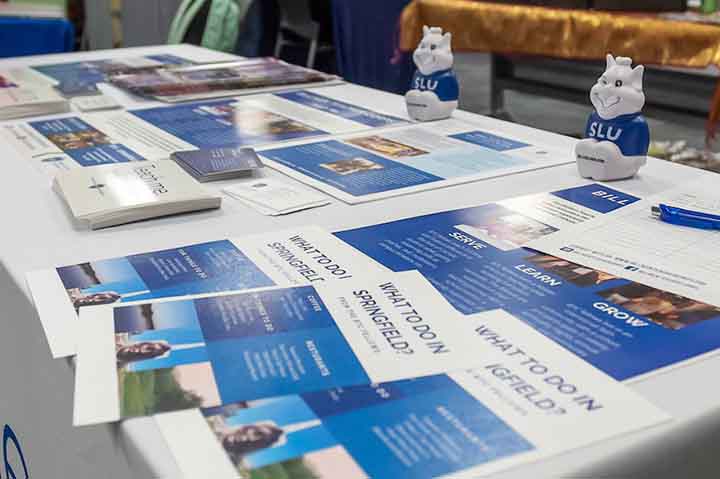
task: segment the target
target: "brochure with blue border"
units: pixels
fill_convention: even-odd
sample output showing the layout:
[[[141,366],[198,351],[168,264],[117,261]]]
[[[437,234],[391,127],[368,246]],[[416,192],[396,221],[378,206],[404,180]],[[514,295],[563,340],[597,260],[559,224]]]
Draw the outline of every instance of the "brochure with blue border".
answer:
[[[377,127],[389,127],[409,124],[403,113],[386,105],[387,94],[371,95],[367,101],[368,107],[355,104],[361,88],[353,85],[339,85],[324,88],[219,100],[125,111],[100,112],[71,117],[6,124],[0,130],[3,137],[25,157],[31,158],[38,167],[52,175],[58,171],[73,168],[131,161],[168,159],[173,152],[181,151],[230,147],[253,146],[328,135],[355,132]]]
[[[636,197],[602,185],[595,184],[546,194],[412,218],[335,233],[337,237],[393,271],[418,270],[462,313],[467,315],[501,307],[617,380],[629,380],[660,371],[716,351],[720,346],[720,308],[677,296],[598,270],[560,258],[521,248],[522,244],[583,222],[639,201]],[[673,308],[683,308],[682,328],[667,320]]]
[[[501,132],[482,130],[471,123],[452,119],[384,131],[380,130],[332,139],[299,143],[286,146],[264,148],[259,152],[268,165],[296,179],[328,193],[347,203],[354,204],[422,191],[564,164],[575,161],[569,151],[557,151],[535,146],[522,139],[509,137]]]
[[[413,271],[401,273],[386,272],[336,281],[289,287],[279,287],[199,296],[183,299],[173,298],[81,309],[79,321],[75,400],[75,426],[116,421],[124,418],[198,407],[214,407],[239,401],[313,392],[331,388],[392,381],[442,373],[476,366],[484,359],[476,353],[476,338],[462,327],[461,315],[452,308],[422,275]]]
[[[144,252],[119,257],[93,260],[27,273],[27,282],[53,356],[57,358],[74,355],[76,351],[77,317],[79,311],[90,306],[186,295],[274,286],[283,286],[348,280],[362,272],[372,273],[385,270],[325,231],[313,226],[175,247],[163,250]]]
[[[379,479],[448,477],[459,478],[484,477],[491,473],[612,438],[663,422],[667,416],[627,387],[615,381],[506,312],[499,310],[476,314],[461,321],[478,340],[474,356],[483,358],[479,366],[471,370],[395,382],[356,386],[229,404],[225,406],[155,415],[155,420],[184,477],[211,477],[215,479],[231,479],[253,477],[293,479],[312,477],[318,479]]]

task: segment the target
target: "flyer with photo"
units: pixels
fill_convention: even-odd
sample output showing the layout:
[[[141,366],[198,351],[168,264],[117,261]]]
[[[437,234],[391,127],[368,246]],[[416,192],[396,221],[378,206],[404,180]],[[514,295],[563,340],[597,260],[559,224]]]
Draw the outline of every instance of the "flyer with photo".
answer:
[[[159,414],[154,418],[184,477],[295,479],[363,479],[429,478],[433,477],[474,478],[636,431],[665,421],[669,417],[622,384],[616,382],[511,315],[498,309],[473,315],[462,321],[476,340],[475,355],[483,359],[474,369],[408,380],[328,389],[323,391],[240,402],[217,407]]]
[[[554,240],[556,230],[567,231],[604,221],[604,217],[631,211],[640,199],[597,183],[557,192],[390,222],[336,233],[339,238],[393,271],[420,270],[457,310],[468,315],[501,307],[618,381],[634,379],[713,354],[720,346],[720,309],[711,303],[695,300],[629,280],[622,271],[611,272],[588,265],[576,256],[557,257],[520,247],[526,242]]]
[[[10,123],[0,127],[0,136],[25,157],[32,159],[38,167],[52,175],[59,170],[131,161],[168,159],[173,152],[201,149],[250,146],[366,130],[378,126],[391,126],[408,124],[407,120],[383,109],[369,109],[357,105],[351,101],[357,94],[357,87],[341,85],[308,91],[300,91],[260,95],[238,99],[228,99],[125,111],[100,112],[58,119]]]
[[[327,232],[314,226],[189,245],[113,258],[100,259],[27,273],[27,282],[53,356],[57,358],[75,355],[76,351],[78,312],[84,307],[157,298],[272,286],[283,286],[348,280],[363,272],[371,273],[385,270]]]
[[[168,54],[158,54],[139,57],[128,57],[116,59],[93,60],[78,62],[39,65],[28,68],[55,84],[71,83],[82,84],[93,84],[105,82],[109,75],[155,70],[160,67],[172,65],[188,65],[195,63],[179,56]]]
[[[476,338],[459,326],[462,318],[418,272],[386,272],[338,281],[197,296],[192,298],[174,298],[81,309],[79,323],[75,399],[75,425],[83,425],[115,421],[128,417],[200,407],[212,407],[235,402],[432,375],[478,365],[482,357],[476,354]]]
[[[496,132],[480,130],[471,123],[450,119],[423,125],[415,125],[383,131],[376,131],[333,139],[300,143],[287,146],[265,148],[260,153],[269,166],[351,204],[359,203],[537,169],[559,165],[575,161],[570,153],[541,148],[515,138],[509,138]]]

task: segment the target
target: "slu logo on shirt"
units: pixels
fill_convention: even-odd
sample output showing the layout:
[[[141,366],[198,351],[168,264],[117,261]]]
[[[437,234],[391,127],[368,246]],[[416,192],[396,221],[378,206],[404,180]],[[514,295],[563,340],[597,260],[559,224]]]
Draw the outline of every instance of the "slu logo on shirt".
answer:
[[[415,79],[414,85],[414,89],[422,91],[436,91],[438,84],[438,80],[434,80],[430,77],[422,76],[418,75]]]
[[[2,457],[4,465],[4,477],[0,468],[0,479],[29,479],[29,475],[26,461],[17,436],[10,426],[6,424],[3,429],[2,450]],[[22,469],[23,475],[18,475]]]
[[[623,129],[616,126],[608,125],[596,122],[591,122],[589,130],[589,136],[593,138],[601,139],[605,139],[611,141],[615,141],[619,139],[623,132]],[[607,128],[605,131],[605,127]]]

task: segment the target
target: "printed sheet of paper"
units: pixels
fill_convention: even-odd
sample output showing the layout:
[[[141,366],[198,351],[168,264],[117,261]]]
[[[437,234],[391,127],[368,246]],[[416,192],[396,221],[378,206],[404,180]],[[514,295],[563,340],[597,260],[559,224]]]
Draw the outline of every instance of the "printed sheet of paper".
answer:
[[[418,272],[387,273],[302,286],[270,288],[178,299],[164,299],[121,305],[86,308],[80,311],[75,398],[75,425],[115,421],[128,417],[200,407],[213,407],[235,402],[317,391],[332,388],[392,381],[436,374],[474,366],[484,359],[475,353],[477,340],[459,327],[462,318]]]
[[[374,131],[368,133],[278,147],[266,147],[259,152],[267,164],[292,177],[326,192],[350,204],[359,203],[431,189],[563,164],[574,161],[569,152],[557,151],[532,145],[520,139],[506,137],[502,133],[480,130],[471,123],[450,119],[428,124]]]
[[[668,224],[652,217],[650,207],[661,203],[720,216],[720,193],[717,179],[713,177],[687,184],[637,203],[616,213],[570,229],[552,237],[529,242],[529,247],[613,274],[620,275],[651,287],[680,295],[695,301],[720,306],[720,232],[715,230],[705,230]],[[680,312],[668,325],[679,328],[700,322],[703,318]],[[687,304],[694,311],[699,311],[698,306]]]
[[[357,479],[369,477],[377,479],[449,477],[458,478],[483,477],[487,474],[619,436],[663,422],[669,417],[625,386],[619,384],[508,313],[496,310],[465,317],[461,324],[476,341],[475,354],[483,360],[475,369],[410,380],[340,388],[226,405],[220,407],[161,414],[154,417],[184,477],[212,477],[218,479],[246,477],[266,477],[334,479]]]
[[[78,311],[89,306],[148,299],[273,286],[282,286],[348,279],[363,272],[373,273],[384,269],[322,229],[311,227],[296,229],[174,247],[163,250],[138,253],[120,257],[92,260],[81,263],[28,273],[27,281],[53,356],[57,358],[74,355],[76,348]]]
[[[636,282],[632,271],[603,269],[581,256],[561,251],[571,241],[555,240],[566,236],[568,231],[641,209],[647,214],[647,204],[632,196],[603,185],[594,184],[550,193],[375,225],[336,233],[339,238],[393,271],[419,270],[461,312],[467,315],[498,308],[504,309],[617,380],[635,379],[715,354],[720,346],[720,309],[711,303],[693,300]],[[663,244],[663,235],[648,235],[642,251],[651,254],[653,244]],[[555,248],[545,248],[546,254],[519,247],[534,239],[531,245],[557,243]],[[605,237],[604,248],[611,244],[610,237]],[[601,238],[601,233],[594,232],[593,239]],[[617,232],[612,227],[607,234],[611,236]]]
[[[200,149],[259,145],[333,134],[356,132],[372,128],[408,124],[407,120],[381,108],[377,111],[353,103],[359,87],[346,85],[314,89],[193,103],[125,111],[100,112],[49,120],[37,120],[5,124],[0,130],[0,135],[19,152],[33,161],[41,169],[52,175],[59,170],[81,167],[132,161],[168,159],[172,152]]]

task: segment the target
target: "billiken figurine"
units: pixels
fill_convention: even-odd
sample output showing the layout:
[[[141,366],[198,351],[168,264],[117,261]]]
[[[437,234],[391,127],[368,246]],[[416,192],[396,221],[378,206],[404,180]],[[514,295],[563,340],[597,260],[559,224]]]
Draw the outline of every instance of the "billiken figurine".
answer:
[[[413,58],[417,68],[412,80],[411,88],[405,96],[408,113],[411,118],[420,121],[430,121],[448,118],[458,106],[459,87],[456,75],[452,69],[453,61],[453,55],[451,49],[451,32],[443,34],[441,28],[423,26],[423,38],[414,53]]]
[[[622,179],[634,176],[646,162],[649,143],[649,130],[646,119],[640,114],[646,100],[643,91],[643,79],[644,67],[641,65],[631,68],[632,60],[626,57],[614,57],[608,53],[606,58],[607,62],[605,71],[591,90],[590,97],[595,110],[590,116],[586,125],[585,138],[577,143],[575,151],[580,176],[601,181]]]

